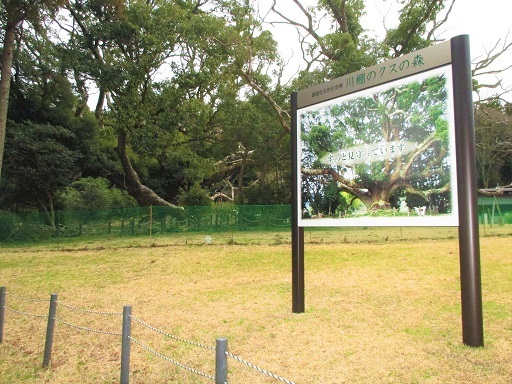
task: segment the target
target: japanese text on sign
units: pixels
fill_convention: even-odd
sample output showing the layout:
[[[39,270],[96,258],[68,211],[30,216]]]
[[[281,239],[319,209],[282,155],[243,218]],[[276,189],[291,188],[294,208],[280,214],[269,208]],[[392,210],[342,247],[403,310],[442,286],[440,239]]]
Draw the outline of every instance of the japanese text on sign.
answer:
[[[414,151],[417,147],[417,143],[408,141],[393,141],[391,142],[387,142],[375,144],[365,144],[341,150],[337,152],[330,153],[321,159],[321,164],[333,166],[336,165],[347,166],[378,161],[388,160],[402,156]]]
[[[411,68],[418,68],[425,65],[424,57],[418,53],[412,60],[408,59],[405,59],[399,63],[394,63],[381,66],[378,70],[370,69],[367,71],[347,76],[349,77],[342,78],[340,83],[328,86],[320,90],[316,90],[311,94],[312,98],[318,97],[329,93],[343,89],[348,90],[348,89],[363,85],[371,85],[372,82],[380,79],[386,75],[403,72]]]

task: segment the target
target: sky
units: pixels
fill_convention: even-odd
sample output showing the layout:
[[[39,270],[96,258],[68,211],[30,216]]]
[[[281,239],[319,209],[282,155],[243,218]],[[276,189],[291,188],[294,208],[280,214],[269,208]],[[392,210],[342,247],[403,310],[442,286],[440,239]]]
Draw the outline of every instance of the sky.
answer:
[[[470,40],[472,62],[484,56],[500,38],[502,42],[508,37],[508,41],[512,43],[512,23],[510,19],[510,12],[512,8],[510,0],[487,0],[483,1],[471,0],[456,0],[452,13],[440,37],[446,39],[462,34],[469,34]],[[381,36],[386,32],[382,20],[385,19],[386,27],[390,28],[396,25],[397,12],[389,9],[390,5],[397,1],[383,0],[364,0],[367,4],[367,14],[363,21],[363,26],[369,29],[370,35]],[[293,28],[274,24],[270,29],[279,43],[280,49],[285,59],[290,59],[288,73],[292,75],[296,72],[300,61],[300,50],[296,42],[296,34]],[[278,9],[291,17],[298,14],[296,6],[291,0],[278,0]],[[512,63],[512,48],[495,67],[493,68],[503,68]],[[271,6],[272,0],[258,0],[259,6],[262,13]],[[503,75],[499,75],[503,78],[505,84],[512,85],[512,68]],[[482,82],[492,82],[496,79],[487,77],[477,79]],[[304,0],[303,3],[312,5],[317,2],[314,0]],[[507,99],[512,99],[512,93]]]

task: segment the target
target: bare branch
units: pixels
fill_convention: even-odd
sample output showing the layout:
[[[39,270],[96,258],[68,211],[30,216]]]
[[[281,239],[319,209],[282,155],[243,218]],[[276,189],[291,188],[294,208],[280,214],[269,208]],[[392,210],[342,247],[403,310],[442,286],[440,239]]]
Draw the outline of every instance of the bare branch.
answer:
[[[329,59],[335,59],[335,54],[327,49],[322,36],[317,33],[318,27],[314,23],[313,16],[303,5],[299,0],[291,0],[295,3],[302,13],[307,19],[307,24],[301,23],[292,19],[287,16],[282,12],[276,9],[277,0],[273,0],[273,3],[271,8],[273,12],[283,19],[287,23],[305,31],[307,35],[305,36],[311,36],[315,40],[318,45],[320,49],[321,53]],[[305,37],[302,41],[303,45],[305,42]]]
[[[436,20],[433,21],[433,25],[430,30],[427,34],[427,40],[435,42],[440,40],[435,37],[435,33],[448,21],[449,16],[450,16],[454,6],[456,0],[452,0],[447,12],[446,13],[442,19],[438,21]]]
[[[508,32],[504,39],[498,39],[494,45],[488,50],[482,58],[482,56],[478,57],[476,62],[473,63],[472,76],[474,77],[483,75],[488,74],[494,74],[501,73],[506,70],[512,68],[512,65],[508,65],[508,66],[502,69],[494,69],[490,70],[489,67],[496,63],[496,60],[500,59],[503,55],[511,50],[512,46],[512,41],[509,41],[510,32],[509,34]]]
[[[285,132],[289,133],[291,132],[291,128],[289,123],[290,119],[289,113],[282,109],[276,102],[271,94],[260,86],[252,77],[250,72],[245,72],[241,72],[248,85],[265,98],[275,112],[277,113],[279,121]]]
[[[497,62],[505,57],[503,56],[512,51],[512,41],[510,41],[510,32],[502,39],[498,39],[490,49],[486,50],[486,53],[473,61],[473,65],[472,74],[473,78],[494,76],[494,81],[490,81],[486,77],[485,82],[480,82],[474,86],[474,90],[478,96],[478,100],[474,102],[477,105],[493,100],[506,103],[504,96],[512,92],[512,85],[504,85],[503,80],[503,76],[506,71],[512,68],[512,64],[501,64]],[[493,92],[490,96],[489,93],[492,90]]]

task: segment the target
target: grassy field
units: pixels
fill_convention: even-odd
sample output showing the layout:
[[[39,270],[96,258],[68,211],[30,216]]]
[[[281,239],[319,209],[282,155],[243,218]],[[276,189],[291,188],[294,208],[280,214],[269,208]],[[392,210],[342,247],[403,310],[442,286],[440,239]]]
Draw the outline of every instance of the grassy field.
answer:
[[[462,345],[457,232],[452,228],[409,228],[365,229],[361,228],[306,230],[306,313],[291,314],[291,253],[289,233],[178,234],[164,237],[119,239],[78,240],[31,246],[4,245],[0,250],[0,286],[7,286],[7,306],[18,311],[47,315],[50,293],[58,293],[59,303],[101,312],[122,312],[123,305],[132,305],[134,316],[163,331],[201,344],[214,346],[216,337],[228,337],[230,352],[260,367],[297,383],[512,383],[512,226],[481,229],[481,246],[485,341],[485,348],[472,348]],[[118,336],[85,331],[57,322],[50,369],[41,369],[47,320],[7,310],[3,342],[0,346],[0,383],[119,383],[120,359],[120,340]],[[184,370],[133,345],[131,363],[131,383],[208,383],[212,381]],[[134,323],[131,335],[166,356],[211,375],[214,369],[213,351],[190,346]],[[121,332],[121,316],[80,312],[59,304],[57,317],[78,326],[115,333]],[[229,383],[274,383],[279,382],[229,359]],[[38,298],[44,302],[24,301],[21,297]],[[211,236],[211,243],[205,244],[206,236]]]

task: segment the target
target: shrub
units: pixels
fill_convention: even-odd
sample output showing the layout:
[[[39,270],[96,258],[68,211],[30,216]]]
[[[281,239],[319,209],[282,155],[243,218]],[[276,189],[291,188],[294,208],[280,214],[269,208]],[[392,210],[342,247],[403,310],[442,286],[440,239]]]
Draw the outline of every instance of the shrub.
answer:
[[[178,196],[178,201],[179,205],[184,206],[210,206],[212,202],[208,192],[201,187],[199,183],[195,183],[188,191],[180,188],[180,192]]]
[[[16,222],[15,215],[10,212],[0,211],[0,241],[3,242],[10,240],[12,235],[16,229]]]

